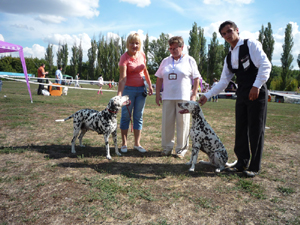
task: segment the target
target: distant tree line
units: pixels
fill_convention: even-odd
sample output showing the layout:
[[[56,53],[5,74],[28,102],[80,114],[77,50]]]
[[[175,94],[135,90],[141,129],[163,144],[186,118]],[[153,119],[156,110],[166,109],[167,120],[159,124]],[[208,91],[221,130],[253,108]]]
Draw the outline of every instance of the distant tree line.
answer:
[[[81,79],[96,80],[101,74],[105,80],[113,80],[118,81],[119,77],[119,72],[118,63],[122,54],[126,52],[126,37],[124,36],[115,38],[111,37],[106,37],[100,34],[98,40],[94,37],[91,41],[91,46],[87,54],[88,60],[83,63],[83,52],[81,43],[74,43],[71,49],[70,61],[68,63],[68,55],[69,53],[67,44],[63,44],[59,43],[58,51],[56,53],[57,58],[56,67],[53,61],[54,55],[52,43],[47,45],[45,59],[31,58],[26,58],[26,64],[28,73],[37,74],[37,69],[42,63],[46,63],[46,71],[49,71],[49,77],[54,77],[55,71],[58,65],[62,66],[62,73],[70,75],[74,77],[79,72]],[[204,28],[198,27],[196,21],[190,30],[188,43],[184,43],[188,46],[188,52],[196,61],[199,71],[206,82],[212,84],[213,77],[219,79],[222,71],[224,60],[229,50],[230,45],[226,42],[220,44],[217,38],[217,33],[213,32],[211,40],[207,40],[204,36]],[[282,47],[283,51],[281,55],[281,67],[277,66],[272,66],[270,78],[267,83],[268,88],[274,90],[284,90],[289,91],[296,90],[300,83],[300,53],[297,60],[298,66],[298,70],[293,70],[292,63],[294,59],[291,53],[294,44],[292,34],[292,25],[288,24],[285,30],[285,36],[284,43]],[[143,45],[143,49],[147,59],[147,67],[153,82],[156,80],[154,75],[163,59],[170,55],[168,41],[170,37],[162,32],[158,39],[150,41],[147,33]],[[267,27],[262,26],[258,38],[269,60],[272,61],[272,57],[275,43],[272,30],[271,23],[268,23]],[[19,59],[9,56],[0,58],[0,71],[13,72],[23,72],[21,63]]]

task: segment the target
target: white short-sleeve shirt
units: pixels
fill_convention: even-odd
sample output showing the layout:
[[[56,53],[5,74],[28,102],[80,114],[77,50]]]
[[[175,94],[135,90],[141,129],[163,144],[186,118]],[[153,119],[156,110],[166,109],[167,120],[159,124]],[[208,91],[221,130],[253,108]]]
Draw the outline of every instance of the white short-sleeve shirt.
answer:
[[[188,55],[184,55],[181,59],[175,60],[170,56],[164,59],[161,64],[155,75],[157,77],[163,79],[163,85],[162,100],[184,100],[189,101],[191,94],[191,79],[201,78],[196,62],[192,57]]]

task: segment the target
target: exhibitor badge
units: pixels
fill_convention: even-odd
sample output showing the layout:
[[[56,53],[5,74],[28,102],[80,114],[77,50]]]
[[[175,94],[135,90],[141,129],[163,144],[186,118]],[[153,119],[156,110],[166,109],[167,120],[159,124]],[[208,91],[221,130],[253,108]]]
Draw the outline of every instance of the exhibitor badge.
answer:
[[[177,74],[175,73],[171,73],[168,75],[168,79],[171,80],[177,80]]]

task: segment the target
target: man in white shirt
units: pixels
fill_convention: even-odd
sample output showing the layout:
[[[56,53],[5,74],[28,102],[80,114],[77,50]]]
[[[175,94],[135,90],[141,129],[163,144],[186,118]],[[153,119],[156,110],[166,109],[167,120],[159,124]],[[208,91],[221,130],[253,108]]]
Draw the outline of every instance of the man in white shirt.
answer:
[[[217,78],[214,78],[213,80],[214,82],[212,86],[212,88],[218,84],[218,82]],[[218,95],[214,95],[216,96],[213,96],[213,102],[218,102]]]
[[[264,142],[264,135],[266,119],[268,97],[266,83],[269,77],[271,69],[271,64],[263,50],[261,43],[255,40],[239,38],[239,30],[235,23],[231,21],[226,21],[219,26],[219,31],[221,35],[230,45],[230,50],[224,61],[224,65],[220,80],[216,86],[202,96],[199,101],[201,105],[205,104],[209,97],[219,94],[227,86],[233,76],[236,75],[238,85],[236,105],[236,115],[235,146],[234,150],[238,160],[237,164],[234,167],[227,169],[231,172],[242,172],[249,177],[253,177],[259,173],[261,168],[261,160]]]
[[[75,83],[75,87],[79,87],[79,82],[80,76],[79,78],[79,74],[78,72],[76,76],[75,77],[75,81],[76,79]]]
[[[98,86],[100,87],[97,93],[97,94],[101,93],[101,96],[103,94],[102,89],[103,84],[104,84],[102,75],[100,75],[98,79],[98,83],[99,81]]]
[[[62,68],[61,66],[58,66],[58,68],[55,73],[55,77],[56,77],[55,83],[61,84],[61,82],[63,78],[63,76],[61,72]]]

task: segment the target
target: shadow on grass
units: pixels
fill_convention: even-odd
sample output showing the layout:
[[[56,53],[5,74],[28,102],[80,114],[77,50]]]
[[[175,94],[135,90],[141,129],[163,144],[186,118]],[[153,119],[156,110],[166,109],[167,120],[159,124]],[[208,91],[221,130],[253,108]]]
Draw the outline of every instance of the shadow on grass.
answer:
[[[75,154],[71,153],[71,145],[51,145],[49,146],[30,146],[29,148],[33,150],[41,153],[48,154],[48,156],[45,156],[51,159],[57,159],[67,157],[73,158],[82,157],[106,157],[106,148],[104,147],[93,147],[86,145],[86,147],[84,147],[76,146],[76,152]],[[150,151],[146,153],[140,153],[139,151],[132,149],[128,148],[128,152],[124,153],[120,152],[120,148],[119,147],[119,151],[122,155],[121,157],[143,158],[144,157],[150,158],[153,157],[161,157],[160,152],[154,151]],[[115,148],[110,146],[110,154],[112,158],[118,157],[115,152]]]
[[[179,160],[165,163],[167,156],[165,161],[158,151],[151,151],[144,154],[129,148],[127,153],[122,153],[122,156],[117,156],[113,147],[110,148],[112,160],[106,160],[106,151],[104,147],[76,147],[76,154],[71,154],[71,146],[61,145],[52,145],[48,146],[29,146],[9,148],[0,148],[0,153],[4,154],[13,153],[22,153],[26,151],[34,151],[45,154],[45,159],[78,158],[78,162],[71,161],[69,162],[58,163],[56,166],[68,168],[90,168],[100,173],[105,173],[113,175],[122,175],[129,178],[144,179],[152,179],[150,180],[163,179],[172,176],[182,179],[189,177],[213,177],[221,175],[233,175],[230,173],[223,172],[221,173],[215,173],[215,167],[198,163],[194,172],[189,172],[190,166],[185,164],[188,160]],[[131,157],[133,162],[119,162],[116,160],[123,157]],[[143,161],[148,158],[151,160],[164,161],[161,163],[143,163]],[[93,157],[102,161],[98,163],[92,163],[90,162]],[[172,155],[170,161],[177,156]],[[238,176],[242,176],[242,174],[237,174]]]

